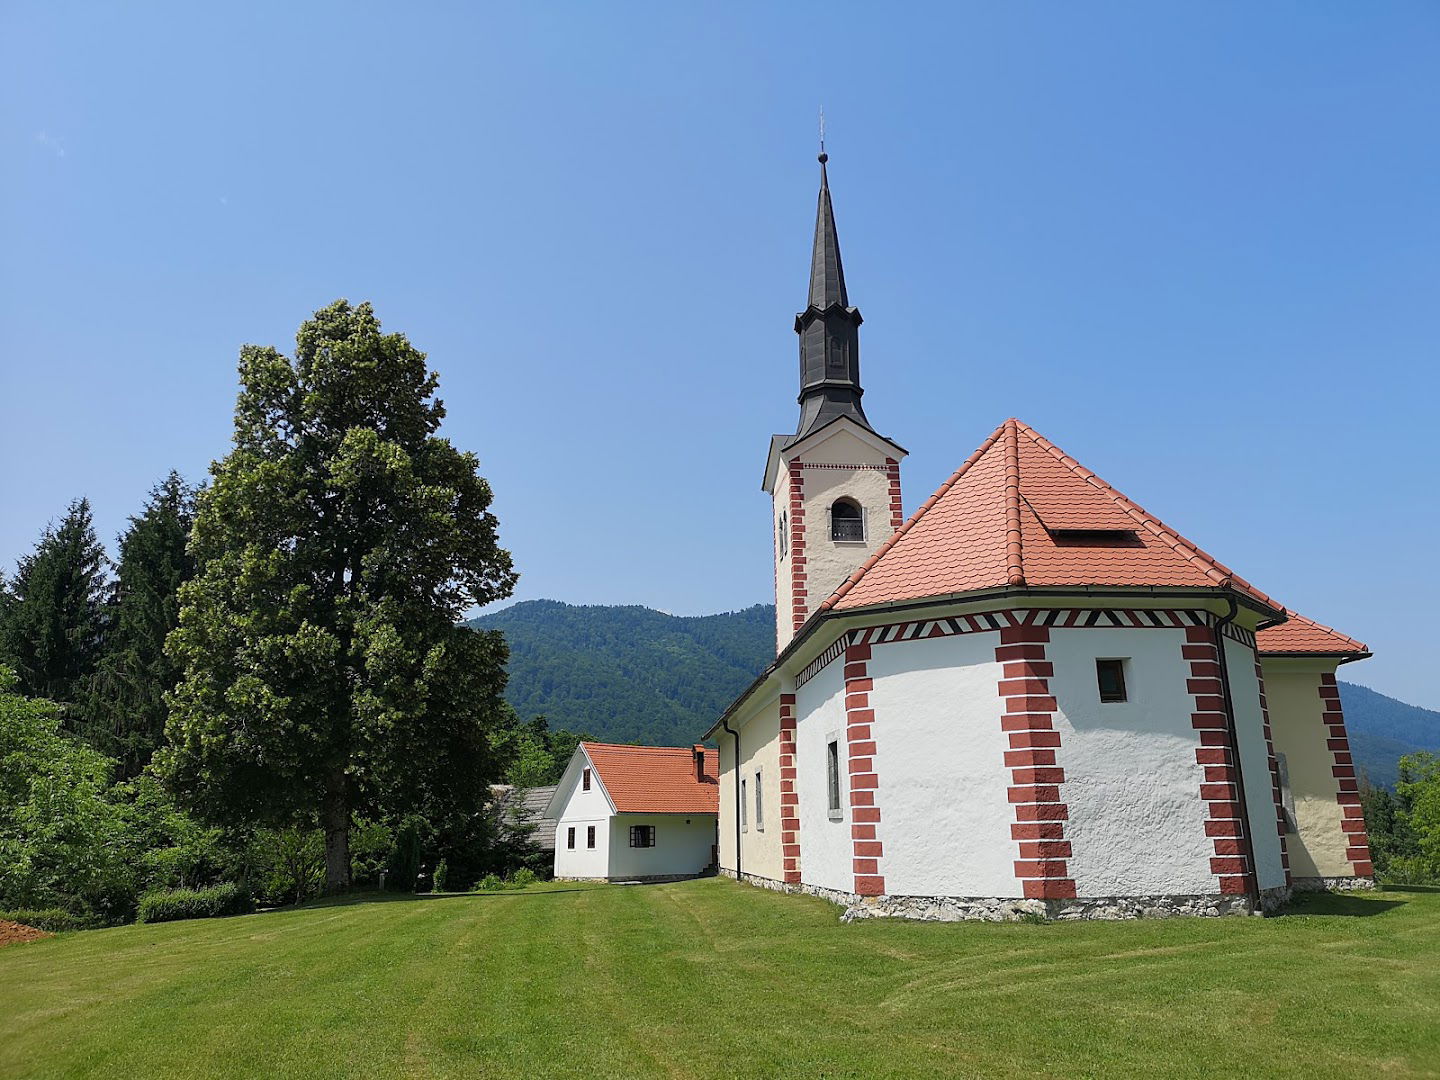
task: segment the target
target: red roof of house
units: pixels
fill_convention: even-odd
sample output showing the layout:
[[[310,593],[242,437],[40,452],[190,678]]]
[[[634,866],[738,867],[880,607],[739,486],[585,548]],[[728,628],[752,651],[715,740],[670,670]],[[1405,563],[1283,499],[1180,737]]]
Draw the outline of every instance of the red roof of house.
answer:
[[[1189,588],[1229,587],[1272,609],[1281,610],[1278,604],[1119,492],[1022,422],[1012,419],[1005,421],[886,543],[821,605],[820,610],[844,610],[1009,586],[1139,586]],[[1065,536],[1065,531],[1126,531],[1124,538]]]
[[[1361,657],[1370,655],[1367,645],[1287,609],[1288,622],[1259,631],[1257,635],[1258,652],[1265,655],[1336,655]]]
[[[694,814],[718,814],[718,752],[713,749],[704,749],[704,780],[697,778],[693,749],[689,747],[646,747],[584,742],[583,746],[618,812]]]

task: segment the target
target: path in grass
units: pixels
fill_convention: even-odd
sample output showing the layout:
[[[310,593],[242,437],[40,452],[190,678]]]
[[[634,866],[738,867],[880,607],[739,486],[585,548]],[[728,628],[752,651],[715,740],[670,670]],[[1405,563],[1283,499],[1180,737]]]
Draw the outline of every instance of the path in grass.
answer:
[[[1370,897],[1313,897],[1295,916],[1045,925],[917,924],[878,920],[842,925],[829,904],[708,880],[660,886],[540,886],[524,892],[355,902],[236,918],[75,933],[0,950],[0,1076],[730,1076],[1263,1076],[1440,1075],[1440,891],[1389,891]]]

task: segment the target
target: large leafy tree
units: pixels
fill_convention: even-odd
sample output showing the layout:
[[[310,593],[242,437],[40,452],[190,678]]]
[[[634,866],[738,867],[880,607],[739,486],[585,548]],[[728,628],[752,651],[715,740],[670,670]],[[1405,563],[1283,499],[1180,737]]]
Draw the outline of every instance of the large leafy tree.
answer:
[[[401,334],[384,334],[370,306],[337,301],[300,327],[293,359],[268,346],[243,348],[232,452],[212,468],[212,484],[199,496],[191,544],[199,572],[181,588],[180,624],[167,647],[184,674],[170,700],[169,745],[155,756],[161,773],[192,807],[221,822],[319,823],[325,835],[327,888],[343,888],[349,881],[348,829],[353,815],[422,813],[451,827],[478,817],[499,764],[488,735],[502,713],[506,649],[501,635],[477,633],[456,625],[463,610],[509,595],[516,579],[509,554],[499,546],[489,484],[477,472],[477,460],[436,434],[445,413],[425,357]]]
[[[8,598],[0,609],[0,659],[15,669],[22,693],[67,704],[76,702],[100,657],[105,623],[108,561],[95,533],[90,505],[84,498],[72,502],[60,523],[46,528],[33,552],[21,559]]]
[[[137,776],[163,741],[167,711],[164,699],[180,678],[177,664],[165,654],[165,639],[178,623],[179,587],[194,574],[194,557],[186,550],[194,515],[195,491],[174,471],[152,490],[141,513],[131,517],[129,527],[120,539],[115,591],[104,651],[86,697],[86,735],[96,748],[117,760],[120,779]]]

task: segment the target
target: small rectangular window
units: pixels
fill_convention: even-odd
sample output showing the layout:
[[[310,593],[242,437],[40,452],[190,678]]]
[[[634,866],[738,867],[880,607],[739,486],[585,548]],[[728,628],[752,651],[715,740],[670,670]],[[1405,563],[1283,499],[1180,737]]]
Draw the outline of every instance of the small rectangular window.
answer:
[[[591,768],[584,768],[582,775],[582,790],[587,791],[591,790]]]
[[[748,797],[747,788],[747,783],[744,779],[740,779],[740,822],[742,830],[748,829],[747,810],[747,801]]]
[[[656,846],[656,829],[654,825],[639,825],[630,827],[630,848],[650,848]]]
[[[596,828],[593,824],[587,827],[587,849],[593,849],[596,847]]]
[[[1106,703],[1126,702],[1127,698],[1124,668],[1124,661],[1120,659],[1096,659],[1096,666],[1100,701]]]
[[[575,849],[576,845],[576,831],[575,827],[569,827],[567,833],[567,848],[571,850]]]
[[[1298,828],[1294,800],[1288,770],[1288,764],[1285,754],[1277,752],[1274,756],[1278,775],[1282,802],[1282,811],[1287,834],[1298,834]]]
[[[827,748],[827,806],[831,815],[838,816],[841,810],[840,797],[840,764],[838,744],[838,740],[829,741]]]
[[[764,831],[764,815],[762,779],[761,772],[757,770],[754,776],[755,822],[757,831]]]

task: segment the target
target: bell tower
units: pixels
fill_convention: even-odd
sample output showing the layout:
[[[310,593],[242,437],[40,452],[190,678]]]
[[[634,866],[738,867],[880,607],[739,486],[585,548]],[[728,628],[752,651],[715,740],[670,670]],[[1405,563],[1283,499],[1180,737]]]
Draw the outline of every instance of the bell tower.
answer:
[[[799,422],[795,434],[772,436],[763,489],[772,496],[778,649],[783,649],[826,598],[848,578],[903,522],[899,464],[907,452],[873,430],[862,408],[859,360],[860,311],[849,305],[826,167],[828,154],[819,154],[821,173],[807,307],[794,319],[800,354]]]

